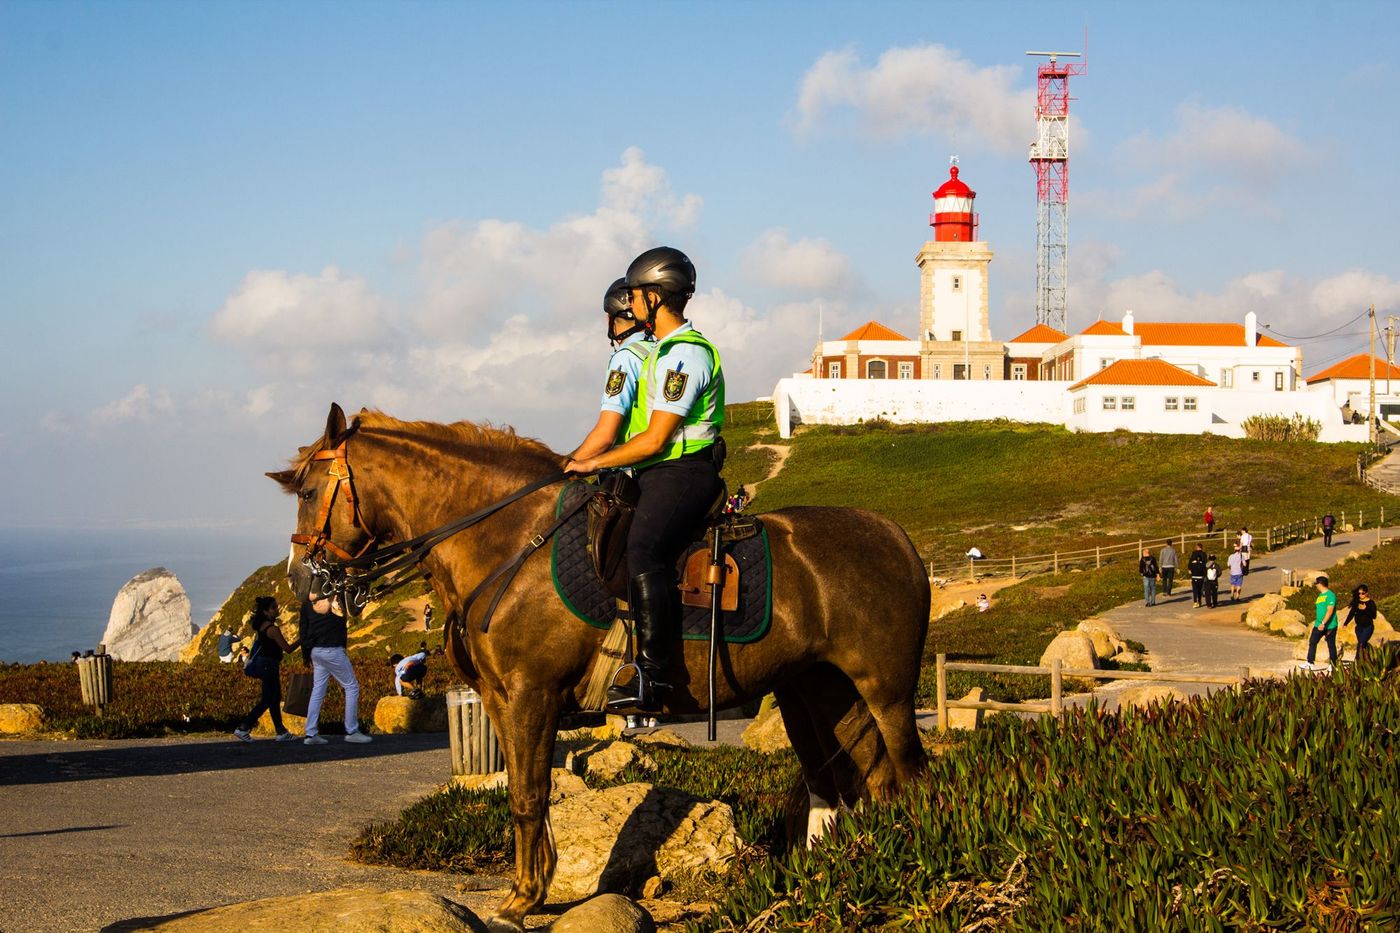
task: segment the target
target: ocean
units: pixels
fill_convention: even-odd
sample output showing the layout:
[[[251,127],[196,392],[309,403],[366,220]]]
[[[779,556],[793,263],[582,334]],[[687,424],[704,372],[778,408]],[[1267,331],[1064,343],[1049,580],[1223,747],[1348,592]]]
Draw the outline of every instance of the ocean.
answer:
[[[202,629],[232,591],[256,568],[285,558],[287,546],[283,531],[164,530],[79,531],[0,529],[0,661],[68,660],[71,651],[94,648],[104,632],[114,598],[122,585],[142,571],[161,565],[174,573],[183,585],[191,601],[192,622]]]

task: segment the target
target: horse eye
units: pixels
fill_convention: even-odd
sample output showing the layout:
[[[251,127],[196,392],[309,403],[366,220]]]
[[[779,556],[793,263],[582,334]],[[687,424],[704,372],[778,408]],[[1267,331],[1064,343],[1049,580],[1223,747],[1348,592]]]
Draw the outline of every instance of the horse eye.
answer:
[[[313,490],[305,490],[300,493],[301,500],[308,501],[312,499],[314,492]]]

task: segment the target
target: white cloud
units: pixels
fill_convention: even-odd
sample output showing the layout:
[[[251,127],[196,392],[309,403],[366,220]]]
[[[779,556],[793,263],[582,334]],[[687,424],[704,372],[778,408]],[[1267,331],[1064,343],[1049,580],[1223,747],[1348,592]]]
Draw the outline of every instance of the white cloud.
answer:
[[[132,421],[151,421],[157,418],[171,415],[175,409],[174,402],[169,392],[163,389],[152,390],[144,384],[137,384],[126,395],[92,411],[89,418],[92,423],[100,425],[109,425]]]
[[[824,239],[804,238],[793,240],[785,229],[770,229],[761,234],[745,251],[741,260],[743,273],[754,281],[777,288],[805,294],[827,294],[845,291],[852,285],[853,277],[848,258]]]
[[[863,64],[853,49],[825,52],[806,72],[801,81],[793,119],[793,130],[800,136],[811,135],[843,117],[854,117],[859,131],[882,139],[936,135],[958,145],[982,146],[998,152],[1019,153],[1025,149],[1033,133],[1035,94],[1030,87],[1016,87],[1023,70],[1013,66],[978,67],[947,46],[927,44],[886,49],[872,66]]]
[[[1306,162],[1307,150],[1300,140],[1271,121],[1234,106],[1206,107],[1187,101],[1177,108],[1175,129],[1164,135],[1143,133],[1124,142],[1119,148],[1122,154],[1145,165],[1162,166],[1198,167],[1227,174],[1238,180],[1273,181],[1281,172]]]
[[[211,321],[214,337],[247,352],[254,364],[267,370],[309,373],[329,359],[336,365],[345,365],[347,352],[380,345],[390,333],[391,309],[363,277],[347,275],[333,265],[314,276],[275,270],[250,271]]]

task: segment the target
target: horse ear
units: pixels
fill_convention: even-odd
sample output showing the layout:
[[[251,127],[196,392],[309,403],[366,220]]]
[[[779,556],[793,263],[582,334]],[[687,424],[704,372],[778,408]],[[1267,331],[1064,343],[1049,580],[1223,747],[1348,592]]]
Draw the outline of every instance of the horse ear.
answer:
[[[285,491],[293,491],[295,487],[295,472],[291,470],[286,470],[277,472],[267,472],[265,475],[276,482],[283,487]]]
[[[347,427],[346,416],[340,406],[336,403],[332,403],[328,416],[324,438],[326,448],[337,446],[340,438],[345,434]]]

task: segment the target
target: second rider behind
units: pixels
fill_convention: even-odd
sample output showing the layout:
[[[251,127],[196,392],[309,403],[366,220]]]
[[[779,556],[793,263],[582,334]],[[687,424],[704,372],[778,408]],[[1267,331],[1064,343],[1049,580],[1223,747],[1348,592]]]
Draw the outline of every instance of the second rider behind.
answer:
[[[630,302],[625,279],[620,278],[613,282],[604,295],[603,309],[607,316],[607,332],[610,343],[616,346],[609,360],[599,416],[593,428],[577,448],[569,455],[571,460],[584,460],[597,456],[625,440],[627,421],[637,393],[638,380],[644,363],[654,346],[644,324],[637,320],[629,308]]]
[[[630,606],[636,626],[638,678],[608,698],[610,707],[657,711],[664,702],[673,647],[679,640],[680,596],[675,574],[678,559],[722,489],[719,473],[722,445],[717,446],[724,417],[724,381],[718,350],[685,319],[684,310],[697,284],[694,266],[680,250],[659,246],[640,255],[630,264],[625,278],[629,311],[658,343],[642,366],[636,396],[626,423],[624,443],[591,457],[586,450],[602,425],[603,417],[565,469],[579,475],[628,466],[635,468],[640,494],[627,542]]]

